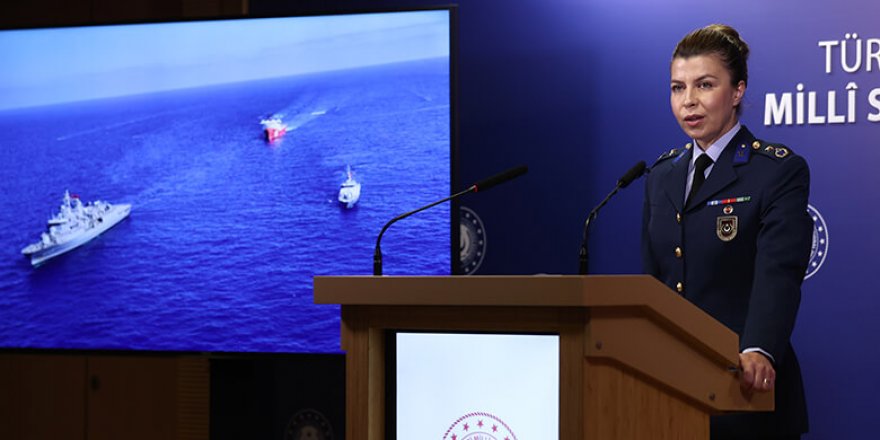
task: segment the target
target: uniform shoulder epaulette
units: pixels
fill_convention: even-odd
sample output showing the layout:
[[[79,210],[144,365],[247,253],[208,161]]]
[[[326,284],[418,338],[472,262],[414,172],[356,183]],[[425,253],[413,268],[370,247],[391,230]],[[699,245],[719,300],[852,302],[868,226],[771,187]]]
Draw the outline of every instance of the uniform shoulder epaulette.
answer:
[[[676,158],[680,156],[684,152],[692,147],[691,143],[687,143],[683,148],[673,148],[661,154],[655,161],[654,165],[658,165],[657,164],[671,158]]]
[[[776,143],[772,143],[760,140],[755,140],[751,145],[752,150],[763,155],[777,159],[783,159],[793,155],[793,151],[788,147],[782,144]]]

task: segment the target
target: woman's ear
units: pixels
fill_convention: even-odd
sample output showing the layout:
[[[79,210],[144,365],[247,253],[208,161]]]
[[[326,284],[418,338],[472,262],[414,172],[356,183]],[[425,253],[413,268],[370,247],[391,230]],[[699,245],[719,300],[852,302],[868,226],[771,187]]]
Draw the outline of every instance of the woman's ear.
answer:
[[[741,80],[736,86],[734,90],[734,104],[735,106],[739,105],[745,93],[746,89],[746,82]]]

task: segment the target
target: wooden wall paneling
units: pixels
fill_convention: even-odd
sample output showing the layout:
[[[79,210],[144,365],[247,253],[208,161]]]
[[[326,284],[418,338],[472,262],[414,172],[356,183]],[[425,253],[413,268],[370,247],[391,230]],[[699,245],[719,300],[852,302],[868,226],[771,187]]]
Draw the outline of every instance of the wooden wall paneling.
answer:
[[[4,2],[0,10],[0,27],[27,27],[50,26],[79,23],[86,23],[91,20],[92,8],[92,0],[44,0],[40,1],[18,1]]]
[[[208,439],[210,432],[210,364],[208,358],[200,356],[201,357],[183,357],[177,359],[177,388],[176,392],[177,428],[177,440],[191,440]]]
[[[248,11],[247,8],[247,0],[182,0],[182,15],[188,18],[205,17],[232,17],[246,15]]]
[[[115,356],[93,356],[89,360],[88,422],[90,440],[108,440],[125,438],[130,440],[141,439],[173,438],[176,429],[175,410],[176,361],[172,358],[154,358]]]
[[[35,439],[85,439],[86,427],[85,421],[86,365],[86,357],[77,355],[45,355],[13,354],[0,354],[0,438],[24,440]]]
[[[99,23],[133,21],[144,21],[168,19],[181,18],[183,9],[182,0],[128,0],[124,1],[112,0],[92,0],[93,5],[92,22]]]
[[[88,428],[90,440],[117,439],[207,439],[209,427],[209,373],[207,360],[202,358],[146,356],[92,356],[89,361]]]

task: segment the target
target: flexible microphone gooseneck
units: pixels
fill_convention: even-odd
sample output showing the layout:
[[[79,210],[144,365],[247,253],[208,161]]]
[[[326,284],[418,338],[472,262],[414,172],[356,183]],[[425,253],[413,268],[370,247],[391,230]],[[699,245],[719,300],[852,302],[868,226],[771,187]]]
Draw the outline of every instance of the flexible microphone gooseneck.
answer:
[[[488,178],[481,180],[462,191],[414,210],[405,213],[393,218],[383,226],[377,238],[374,252],[373,267],[373,275],[376,276],[382,275],[382,256],[380,244],[382,237],[387,229],[394,223],[400,220],[437,205],[454,199],[468,193],[473,192],[485,191],[495,186],[508,181],[526,173],[528,169],[526,166],[520,166],[505,171]]]
[[[584,275],[588,274],[588,237],[590,224],[598,215],[598,211],[621,189],[626,187],[634,181],[646,173],[647,170],[645,161],[640,161],[626,172],[617,182],[615,187],[590,213],[585,222],[583,230],[583,236],[579,254],[579,274]]]

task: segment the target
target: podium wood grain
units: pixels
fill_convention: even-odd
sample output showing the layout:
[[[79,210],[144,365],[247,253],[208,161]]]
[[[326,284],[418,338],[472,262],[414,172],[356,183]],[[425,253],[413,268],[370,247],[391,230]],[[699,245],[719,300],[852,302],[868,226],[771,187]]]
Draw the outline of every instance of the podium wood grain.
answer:
[[[346,439],[385,439],[385,330],[506,332],[559,334],[560,340],[560,439],[708,439],[709,415],[729,411],[765,411],[773,409],[773,393],[742,395],[733,369],[738,364],[738,340],[736,334],[649,276],[596,276],[361,277],[315,277],[315,303],[342,305],[342,347],[346,352]]]

